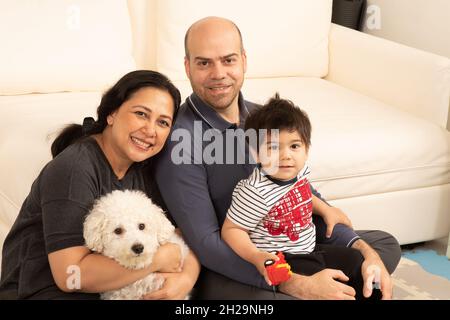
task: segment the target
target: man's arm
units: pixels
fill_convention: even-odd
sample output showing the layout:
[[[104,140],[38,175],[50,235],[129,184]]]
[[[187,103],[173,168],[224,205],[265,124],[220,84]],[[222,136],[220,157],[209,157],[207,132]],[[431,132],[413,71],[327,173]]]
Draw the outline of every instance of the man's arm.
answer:
[[[371,282],[372,276],[368,271],[368,266],[373,265],[378,266],[381,271],[380,278],[381,284],[381,290],[383,295],[383,299],[391,299],[392,295],[393,285],[389,273],[377,252],[364,241],[354,232],[352,228],[342,224],[335,225],[333,232],[330,238],[323,237],[325,235],[327,226],[320,216],[314,216],[314,221],[316,228],[317,242],[327,244],[343,245],[359,250],[364,258],[361,270],[364,281],[364,285],[363,294],[367,297],[371,295],[371,291],[368,286],[368,282]],[[319,199],[330,206],[312,186],[311,187],[312,193]]]
[[[320,215],[324,220],[327,226],[326,232],[326,236],[328,239],[331,235],[335,225],[340,223],[346,225],[351,228],[353,228],[350,220],[344,212],[338,208],[330,206],[320,199],[314,195],[312,196],[313,210],[314,214]]]
[[[269,290],[270,288],[253,265],[240,258],[221,238],[220,234],[221,230],[212,201],[209,194],[207,174],[203,165],[193,164],[185,164],[175,165],[170,157],[174,142],[168,140],[168,144],[158,159],[155,169],[155,177],[163,199],[171,215],[183,233],[185,240],[197,256],[203,266],[239,282]]]
[[[327,244],[341,246],[351,247],[356,240],[361,239],[352,228],[346,225],[340,223],[335,225],[332,232],[330,237],[326,237],[327,231],[327,225],[323,218],[319,215],[313,214],[313,222],[316,228],[316,242],[320,244]],[[319,192],[310,185],[313,196],[317,197],[317,200],[321,201],[322,205],[331,207],[321,196]]]
[[[370,270],[371,270],[370,266],[377,266],[380,271],[380,288],[382,292],[382,299],[392,299],[393,284],[391,279],[389,273],[386,268],[380,257],[374,249],[369,246],[366,242],[361,239],[356,241],[351,247],[361,252],[364,258],[364,261],[361,268],[362,275],[364,280],[364,284],[363,293],[365,297],[369,297],[372,292],[372,288],[371,284],[374,277]]]

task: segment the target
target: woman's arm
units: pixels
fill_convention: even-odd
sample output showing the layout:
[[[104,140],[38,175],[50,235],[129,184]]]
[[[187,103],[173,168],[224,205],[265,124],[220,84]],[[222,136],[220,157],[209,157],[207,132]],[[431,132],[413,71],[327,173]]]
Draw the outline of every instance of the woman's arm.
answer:
[[[149,267],[138,270],[133,270],[125,268],[120,265],[114,260],[99,254],[93,253],[85,247],[81,246],[67,248],[53,252],[48,255],[50,265],[53,277],[58,287],[65,292],[69,292],[78,291],[96,293],[119,289],[144,277],[150,273],[158,271],[175,272],[179,268],[181,257],[179,245],[169,243],[160,247],[155,254],[153,262]]]

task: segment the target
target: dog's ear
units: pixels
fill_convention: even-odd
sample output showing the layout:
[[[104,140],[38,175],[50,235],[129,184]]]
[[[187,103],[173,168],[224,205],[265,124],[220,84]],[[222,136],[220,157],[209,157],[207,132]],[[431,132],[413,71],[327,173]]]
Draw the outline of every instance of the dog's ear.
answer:
[[[175,230],[175,228],[165,215],[163,211],[161,210],[159,211],[157,215],[156,223],[158,224],[157,229],[157,234],[158,242],[161,244],[165,243],[173,234]]]
[[[84,237],[87,247],[91,250],[100,253],[102,253],[104,249],[103,240],[105,225],[106,224],[104,212],[95,206],[90,213],[86,218],[84,224]]]

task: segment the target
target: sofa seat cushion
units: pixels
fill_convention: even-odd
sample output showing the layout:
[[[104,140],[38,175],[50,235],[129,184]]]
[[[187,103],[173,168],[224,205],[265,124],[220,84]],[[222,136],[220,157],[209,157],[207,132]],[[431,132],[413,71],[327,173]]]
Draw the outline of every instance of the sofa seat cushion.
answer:
[[[449,132],[425,120],[325,80],[313,78],[291,78],[253,79],[247,79],[244,84],[243,92],[246,99],[263,103],[278,90],[282,98],[287,98],[306,110],[312,122],[312,143],[309,158],[314,186],[318,188],[328,200],[411,189],[450,183],[450,136]]]

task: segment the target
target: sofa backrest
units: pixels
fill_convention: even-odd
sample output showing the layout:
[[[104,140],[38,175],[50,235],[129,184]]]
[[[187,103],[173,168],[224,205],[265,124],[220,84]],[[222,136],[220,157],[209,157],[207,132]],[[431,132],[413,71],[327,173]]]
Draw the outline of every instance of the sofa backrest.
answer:
[[[40,0],[39,4],[26,1],[14,1],[2,7],[0,30],[3,45],[0,51],[0,95],[23,94],[37,92],[86,91],[103,91],[123,74],[136,68],[154,69],[163,72],[173,80],[186,80],[183,63],[185,32],[192,23],[203,17],[215,15],[233,20],[241,30],[248,59],[247,78],[303,76],[308,77],[325,77],[328,71],[328,39],[330,27],[332,0],[283,0],[276,2],[269,0],[230,0],[225,4],[217,0],[117,0],[113,1],[105,0]]]
[[[59,1],[47,0],[39,1],[3,1],[0,14],[0,37],[2,41],[2,48],[0,52],[0,95],[24,94],[36,92],[42,93],[66,91],[92,91],[103,90],[125,73],[136,68],[132,53],[132,36],[126,0],[111,1],[107,0],[63,0]]]
[[[216,0],[157,0],[157,25],[156,34],[157,44],[156,53],[157,59],[156,68],[174,80],[186,79],[183,63],[184,51],[184,39],[185,33],[189,26],[197,20],[207,16],[218,16],[227,18],[235,22],[241,31],[248,60],[247,78],[284,77],[294,76],[317,77],[324,77],[328,71],[328,39],[331,22],[332,0],[283,0],[279,1],[267,0],[230,0],[224,3]]]

